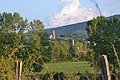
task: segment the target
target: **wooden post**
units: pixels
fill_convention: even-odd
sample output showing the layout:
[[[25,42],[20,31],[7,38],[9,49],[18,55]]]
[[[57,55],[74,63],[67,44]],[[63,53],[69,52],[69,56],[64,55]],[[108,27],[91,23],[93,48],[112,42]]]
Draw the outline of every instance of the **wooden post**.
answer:
[[[15,64],[15,80],[18,80],[18,61],[16,61]]]
[[[99,57],[98,60],[99,65],[101,70],[102,76],[102,80],[111,80],[111,76],[110,75],[108,62],[107,57],[106,55],[103,55]]]
[[[118,80],[120,80],[120,72],[118,72]]]
[[[21,76],[22,68],[22,61],[20,61],[19,64],[19,69],[18,76],[18,80],[21,80]]]
[[[22,68],[22,61],[18,62],[20,61],[16,61],[15,64],[16,65],[15,68],[15,80],[21,80],[21,76]]]

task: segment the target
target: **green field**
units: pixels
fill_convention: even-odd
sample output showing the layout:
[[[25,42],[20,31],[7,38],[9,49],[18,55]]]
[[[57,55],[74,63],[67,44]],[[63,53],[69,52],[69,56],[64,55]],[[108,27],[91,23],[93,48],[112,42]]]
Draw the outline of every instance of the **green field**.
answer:
[[[91,65],[87,63],[89,62],[81,61],[83,62],[68,62],[54,63],[48,63],[44,65],[44,69],[39,73],[45,74],[43,73],[50,72],[63,72],[67,74],[76,73],[80,72],[81,73],[85,73],[86,71],[91,73],[94,72],[94,68],[89,66]]]

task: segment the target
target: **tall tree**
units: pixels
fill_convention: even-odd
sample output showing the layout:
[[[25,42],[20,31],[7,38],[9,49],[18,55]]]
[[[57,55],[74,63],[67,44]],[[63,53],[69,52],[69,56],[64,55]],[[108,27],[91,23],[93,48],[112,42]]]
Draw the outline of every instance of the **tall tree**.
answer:
[[[58,62],[62,61],[67,60],[69,49],[68,44],[67,46],[66,42],[60,41],[51,41],[51,51],[52,57],[51,55],[52,59],[52,62]]]
[[[0,79],[12,80],[14,79],[14,75],[15,61],[23,61],[23,66],[22,77],[24,80],[29,79],[34,72],[38,72],[42,69],[44,53],[45,53],[44,51],[48,49],[49,41],[48,42],[47,36],[43,31],[44,30],[44,26],[40,20],[35,20],[28,23],[27,19],[23,19],[19,14],[20,13],[9,13],[3,12],[5,13],[0,13],[0,63]],[[42,43],[45,43],[45,40],[47,43],[45,45]]]
[[[69,50],[71,58],[77,60],[75,59],[80,60],[85,60],[86,53],[84,47],[83,43],[78,41],[76,41],[75,44],[70,47]]]
[[[120,44],[119,38],[120,40],[120,31],[119,33],[120,27],[120,21],[116,18],[115,17],[109,18],[101,17],[97,17],[97,18],[90,21],[88,21],[87,25],[88,25],[86,29],[89,37],[88,40],[89,42],[90,40],[90,43],[91,49],[92,47],[95,53],[95,57],[96,59],[99,55],[106,54],[108,57],[108,59],[110,63],[117,66],[116,63],[119,65],[120,68],[119,61],[120,57],[118,57],[120,54],[119,44],[118,46],[119,42]]]
[[[17,59],[15,55],[16,55],[16,53],[18,50],[19,49],[23,47],[24,37],[23,39],[23,34],[24,30],[27,25],[27,19],[23,20],[23,18],[17,13],[12,14],[10,13],[5,13],[5,12],[2,14],[0,14],[0,63],[1,61],[0,68],[1,78],[4,79],[5,79],[9,80],[14,79],[14,63]]]

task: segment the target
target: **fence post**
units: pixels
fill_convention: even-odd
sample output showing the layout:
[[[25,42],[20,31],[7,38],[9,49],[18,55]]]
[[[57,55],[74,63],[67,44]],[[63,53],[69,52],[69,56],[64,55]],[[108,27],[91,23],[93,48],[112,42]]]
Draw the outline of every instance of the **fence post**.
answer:
[[[18,62],[20,61],[16,61],[15,64],[15,80],[21,80],[21,76],[22,68],[22,61]]]
[[[120,72],[118,72],[118,80],[120,80]]]
[[[21,76],[22,68],[22,61],[20,61],[19,64],[19,74],[18,72],[19,76],[18,75],[19,79],[20,80],[21,80]]]
[[[18,80],[18,61],[16,61],[15,64],[15,80]]]
[[[111,80],[111,78],[109,70],[109,66],[108,62],[107,57],[106,55],[103,55],[98,58],[98,62],[102,75],[102,79],[105,80]]]

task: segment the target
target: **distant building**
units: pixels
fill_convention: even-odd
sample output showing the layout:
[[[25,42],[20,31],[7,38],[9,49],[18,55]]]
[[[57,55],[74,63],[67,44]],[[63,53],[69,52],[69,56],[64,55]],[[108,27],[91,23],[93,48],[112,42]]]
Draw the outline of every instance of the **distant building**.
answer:
[[[55,31],[53,31],[49,38],[51,39],[49,40],[55,40],[56,38],[56,36]]]

